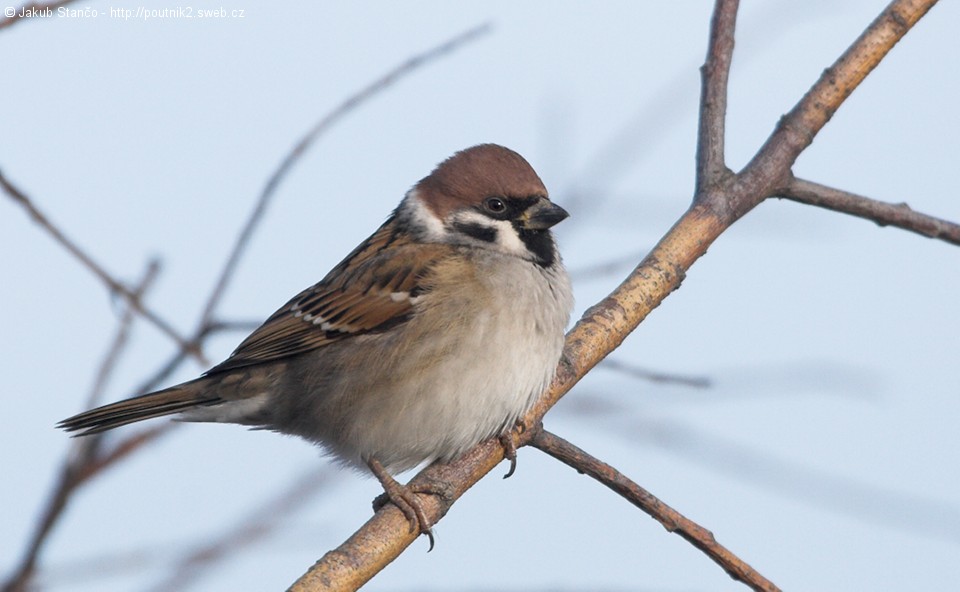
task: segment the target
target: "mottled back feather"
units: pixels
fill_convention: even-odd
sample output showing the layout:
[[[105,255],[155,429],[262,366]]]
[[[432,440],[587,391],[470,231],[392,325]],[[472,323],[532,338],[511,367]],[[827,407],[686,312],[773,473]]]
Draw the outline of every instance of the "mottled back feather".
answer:
[[[392,217],[349,255],[318,283],[297,295],[276,312],[238,346],[230,357],[207,372],[207,375],[276,360],[316,349],[337,341],[359,335],[381,332],[404,322],[410,318],[415,304],[427,289],[427,279],[435,264],[452,253],[450,245],[417,243],[406,233],[398,232],[396,218]]]

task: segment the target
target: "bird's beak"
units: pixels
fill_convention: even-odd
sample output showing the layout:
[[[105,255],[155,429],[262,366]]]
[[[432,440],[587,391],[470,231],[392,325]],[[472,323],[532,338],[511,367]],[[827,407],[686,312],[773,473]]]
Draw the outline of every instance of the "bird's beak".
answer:
[[[542,230],[549,229],[569,216],[569,213],[561,207],[551,202],[545,198],[541,198],[540,200],[525,211],[522,217],[524,227],[531,230]]]

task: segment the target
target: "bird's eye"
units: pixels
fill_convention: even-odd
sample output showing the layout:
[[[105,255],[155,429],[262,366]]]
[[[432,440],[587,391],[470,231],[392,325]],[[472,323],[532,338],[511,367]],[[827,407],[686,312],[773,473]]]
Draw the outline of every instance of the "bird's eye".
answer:
[[[503,213],[506,209],[506,205],[503,199],[496,197],[488,197],[484,202],[484,206],[486,210],[492,213]]]

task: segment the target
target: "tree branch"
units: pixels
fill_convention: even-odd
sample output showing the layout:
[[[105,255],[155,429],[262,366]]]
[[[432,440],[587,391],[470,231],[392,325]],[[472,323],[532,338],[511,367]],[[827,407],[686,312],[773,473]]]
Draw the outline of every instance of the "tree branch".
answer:
[[[2,588],[4,592],[17,592],[26,589],[33,575],[38,557],[52,529],[66,508],[68,499],[89,475],[91,466],[95,464],[102,438],[98,435],[90,438],[72,440],[71,449],[62,465],[56,486],[51,493],[44,511],[17,567]],[[133,308],[128,307],[119,321],[114,339],[98,369],[88,399],[91,404],[100,397],[127,341],[130,328],[134,319]],[[153,281],[159,270],[157,261],[150,261],[143,276],[131,293],[138,302]]]
[[[94,407],[101,399],[111,376],[127,344],[132,326],[136,316],[134,308],[128,306],[124,311],[119,323],[114,339],[99,367],[85,405],[88,409]],[[150,259],[143,277],[135,288],[134,293],[139,301],[154,282],[160,270],[160,264],[158,259]]]
[[[84,266],[102,281],[112,293],[120,295],[130,306],[176,343],[180,348],[194,357],[203,364],[208,364],[198,345],[180,335],[173,327],[158,314],[145,306],[135,292],[113,277],[103,267],[71,240],[40,211],[27,195],[15,186],[0,171],[0,184],[8,195],[25,209],[32,219]]]
[[[787,115],[782,118],[772,134],[751,161],[738,176],[740,185],[757,196],[770,197],[787,184],[792,166],[801,152],[812,143],[815,137],[840,106],[904,35],[936,4],[937,0],[893,0],[840,57],[823,74]],[[747,201],[739,205],[748,209],[732,212],[737,218],[754,205]]]
[[[701,96],[696,163],[696,195],[702,195],[707,184],[718,181],[730,171],[726,167],[724,153],[728,81],[735,41],[734,36],[739,0],[718,0],[715,7],[711,25],[707,58],[701,69]]]
[[[26,13],[37,11],[54,10],[71,3],[75,0],[60,0],[52,2],[31,2],[15,8],[13,15],[0,20],[0,30],[11,26],[25,19],[19,15]],[[28,16],[25,20],[31,20]]]
[[[709,377],[700,376],[682,375],[650,370],[618,360],[606,358],[601,368],[619,372],[631,377],[655,383],[674,384],[693,388],[706,389],[712,387],[712,382]]]
[[[677,534],[702,551],[725,570],[731,577],[746,584],[754,590],[768,592],[779,591],[778,587],[758,573],[754,569],[717,541],[712,533],[684,516],[632,481],[613,467],[599,460],[565,440],[539,427],[531,440],[531,445],[582,473],[587,474],[620,495],[659,522],[667,531]]]
[[[151,592],[180,592],[194,584],[203,572],[232,554],[255,543],[264,538],[276,527],[282,517],[287,516],[300,509],[314,497],[330,480],[334,473],[328,465],[305,472],[290,484],[286,485],[280,494],[272,496],[235,525],[205,544],[199,545],[181,558],[170,572],[170,576],[151,588]]]
[[[915,211],[905,203],[894,204],[883,202],[802,179],[791,178],[787,186],[779,191],[778,196],[798,202],[848,214],[873,221],[881,226],[893,226],[916,233],[929,238],[942,240],[955,245],[960,245],[960,225]]]

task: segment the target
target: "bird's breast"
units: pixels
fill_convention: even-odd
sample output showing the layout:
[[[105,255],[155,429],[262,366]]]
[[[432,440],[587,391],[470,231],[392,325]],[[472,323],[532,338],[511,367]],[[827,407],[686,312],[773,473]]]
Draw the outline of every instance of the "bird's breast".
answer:
[[[319,439],[342,458],[357,463],[368,457],[376,458],[393,472],[409,469],[425,461],[452,458],[482,440],[507,430],[531,405],[539,393],[549,384],[559,359],[572,303],[569,284],[562,268],[546,268],[515,258],[505,261],[468,265],[456,260],[434,280],[411,319],[388,334],[373,336],[341,351],[337,375],[330,378],[324,393],[318,393],[318,410],[337,431]],[[355,368],[354,372],[342,372],[345,367]]]

